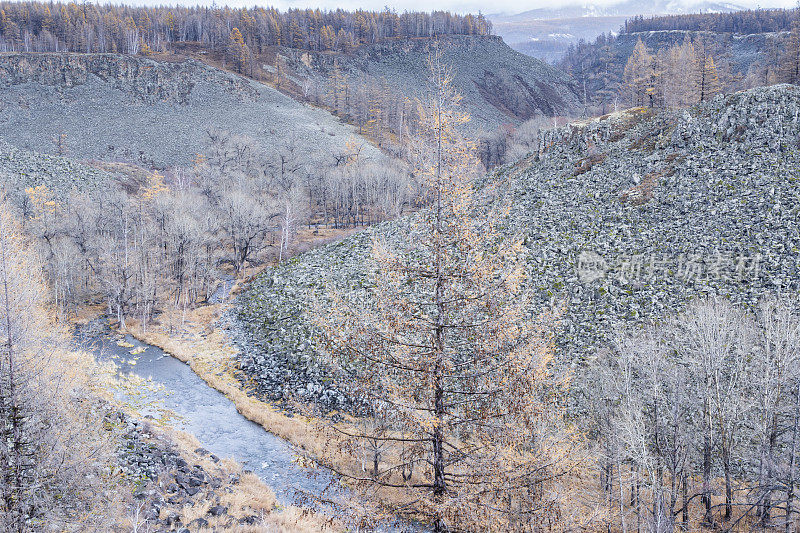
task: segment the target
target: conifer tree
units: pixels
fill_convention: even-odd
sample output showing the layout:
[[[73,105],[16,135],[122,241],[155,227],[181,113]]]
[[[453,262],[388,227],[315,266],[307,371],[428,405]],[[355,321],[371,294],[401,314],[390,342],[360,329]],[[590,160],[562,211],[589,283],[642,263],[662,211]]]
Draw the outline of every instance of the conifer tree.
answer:
[[[787,83],[800,84],[800,21],[794,21],[792,27],[781,62],[781,81]]]
[[[248,48],[244,41],[242,34],[238,28],[234,27],[230,32],[228,49],[230,58],[233,62],[238,72],[242,73],[246,67],[249,54]]]
[[[715,62],[705,43],[700,41],[695,44],[695,92],[699,103],[705,102],[721,92],[722,88],[719,73]]]
[[[393,511],[421,515],[439,532],[456,530],[531,531],[557,520],[568,524],[579,506],[564,505],[569,490],[562,481],[575,469],[574,438],[565,428],[556,398],[563,384],[551,375],[551,315],[533,316],[526,286],[526,258],[521,240],[500,237],[505,210],[481,216],[472,183],[478,168],[474,147],[457,133],[468,117],[459,107],[461,99],[452,86],[452,74],[437,51],[430,57],[430,92],[421,103],[422,133],[417,153],[419,173],[424,177],[427,208],[412,220],[403,244],[375,241],[372,256],[375,269],[371,302],[365,303],[334,294],[331,308],[318,311],[317,321],[324,333],[326,355],[352,386],[353,397],[363,398],[373,421],[354,431],[341,430],[355,449],[376,450],[370,476],[350,476],[361,488],[388,488],[403,491],[406,500]],[[481,194],[501,194],[493,189]]]
[[[632,53],[625,66],[623,74],[623,88],[629,103],[633,106],[643,106],[648,104],[650,91],[654,89],[652,84],[653,80],[654,58],[648,51],[646,46],[640,38],[637,42]]]
[[[87,398],[83,389],[94,376],[93,363],[86,358],[64,351],[67,339],[49,320],[46,304],[46,289],[41,276],[41,267],[30,252],[32,248],[8,204],[0,197],[0,530],[14,532],[33,531],[43,522],[52,530],[109,530],[110,509],[116,496],[108,490],[109,455],[114,450],[108,434],[102,430],[100,408],[81,402]]]

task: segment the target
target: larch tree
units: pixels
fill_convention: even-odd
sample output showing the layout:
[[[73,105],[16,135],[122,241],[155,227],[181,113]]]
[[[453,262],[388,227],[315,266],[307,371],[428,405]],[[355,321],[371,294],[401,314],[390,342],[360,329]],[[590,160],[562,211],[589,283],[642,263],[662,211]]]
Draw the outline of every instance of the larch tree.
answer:
[[[649,100],[648,96],[654,88],[651,84],[655,60],[648,51],[646,46],[640,38],[636,44],[632,53],[625,66],[623,74],[623,87],[627,98],[630,104],[634,106],[642,106],[647,105]]]
[[[666,108],[672,109],[685,107],[692,104],[696,101],[694,80],[695,50],[693,44],[687,35],[682,44],[675,44],[666,51],[665,56],[663,83],[662,81],[663,100]]]
[[[428,97],[421,103],[423,132],[417,153],[427,208],[412,218],[403,243],[374,242],[372,253],[374,268],[370,301],[355,301],[331,291],[332,306],[317,311],[317,321],[324,334],[323,352],[351,386],[353,397],[361,398],[375,423],[363,424],[352,430],[338,428],[345,436],[345,450],[373,450],[372,472],[365,476],[348,475],[358,486],[366,489],[387,488],[405,495],[392,511],[424,517],[436,531],[471,530],[531,531],[541,527],[568,528],[582,506],[564,503],[571,491],[566,481],[577,467],[577,437],[566,428],[559,398],[565,382],[551,374],[553,313],[535,315],[526,283],[526,254],[521,239],[503,237],[499,230],[507,214],[505,208],[481,216],[481,201],[501,192],[491,187],[476,192],[472,184],[478,168],[473,146],[463,140],[457,131],[469,118],[459,107],[461,98],[452,87],[452,73],[436,51],[429,57],[430,80]]]
[[[695,88],[695,92],[700,103],[704,102],[712,98],[721,92],[722,88],[719,73],[715,62],[707,46],[700,41],[695,44],[695,74],[694,78]]]
[[[800,21],[793,21],[792,28],[781,59],[780,70],[780,77],[783,82],[796,84],[800,83]]]
[[[241,32],[238,28],[234,27],[230,32],[228,49],[229,57],[236,67],[237,71],[241,73],[245,72],[249,55],[249,50],[245,42]]]

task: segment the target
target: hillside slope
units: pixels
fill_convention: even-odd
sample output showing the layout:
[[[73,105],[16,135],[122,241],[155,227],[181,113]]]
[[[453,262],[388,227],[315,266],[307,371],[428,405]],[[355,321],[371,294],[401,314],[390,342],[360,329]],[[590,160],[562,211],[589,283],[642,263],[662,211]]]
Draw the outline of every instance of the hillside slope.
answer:
[[[92,190],[102,186],[109,181],[117,178],[114,174],[97,168],[77,163],[67,158],[21,150],[0,139],[0,181],[11,195],[20,194],[28,187],[43,186],[59,195],[65,195],[74,190]]]
[[[398,95],[413,97],[423,95],[428,77],[427,61],[431,48],[436,44],[442,51],[444,61],[453,67],[455,87],[464,98],[465,106],[472,116],[470,127],[474,131],[492,131],[504,124],[521,122],[535,115],[555,116],[570,115],[581,109],[579,98],[572,80],[564,73],[538,60],[512,50],[498,36],[447,36],[436,43],[428,39],[402,40],[361,46],[346,54],[338,54],[285,50],[295,76],[318,80],[328,78],[336,63],[343,72],[351,76],[386,81]]]
[[[508,234],[523,235],[531,253],[531,284],[541,307],[561,300],[568,306],[558,338],[561,357],[571,361],[590,357],[607,343],[613,324],[630,321],[638,322],[671,316],[697,295],[720,294],[752,306],[764,295],[778,290],[797,294],[800,289],[800,87],[781,85],[719,97],[699,108],[654,116],[640,108],[551,131],[541,152],[488,176],[508,190],[514,201]],[[405,220],[367,230],[342,241],[308,253],[260,276],[238,302],[239,342],[243,347],[242,369],[254,379],[261,394],[273,399],[310,398],[335,406],[340,398],[314,355],[312,330],[306,314],[331,285],[341,290],[365,292],[369,282],[369,246],[374,234],[390,241],[403,238]]]
[[[683,43],[687,39],[702,43],[712,54],[715,60],[725,73],[724,78],[751,84],[746,86],[765,85],[771,82],[777,68],[776,62],[783,50],[788,39],[788,32],[771,32],[743,34],[687,30],[663,30],[659,31],[624,32],[609,41],[581,45],[573,50],[558,65],[573,74],[579,83],[586,81],[588,99],[607,111],[612,106],[614,95],[619,94],[625,66],[639,40],[643,42],[651,53]]]
[[[65,134],[67,155],[73,158],[122,160],[160,167],[190,164],[207,143],[209,130],[224,130],[252,137],[267,147],[294,136],[300,149],[310,151],[321,157],[344,149],[346,143],[356,136],[355,130],[324,111],[297,102],[272,88],[195,61],[159,62],[140,57],[111,54],[38,54],[10,53],[0,55],[0,138],[20,148],[46,153],[56,152],[56,138]],[[365,145],[363,155],[382,157],[377,149]]]

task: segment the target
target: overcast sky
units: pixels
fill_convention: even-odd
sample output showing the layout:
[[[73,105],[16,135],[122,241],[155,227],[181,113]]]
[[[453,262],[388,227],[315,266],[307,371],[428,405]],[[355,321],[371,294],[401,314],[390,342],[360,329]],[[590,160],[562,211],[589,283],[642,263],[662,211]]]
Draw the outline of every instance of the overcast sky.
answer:
[[[217,5],[228,5],[237,7],[258,5],[271,6],[281,9],[285,9],[290,7],[331,9],[340,8],[349,10],[361,8],[373,10],[380,10],[387,6],[399,12],[407,10],[429,11],[434,10],[448,10],[458,12],[481,12],[485,14],[506,13],[517,13],[541,7],[556,7],[581,4],[609,5],[619,3],[619,0],[588,0],[584,1],[556,0],[408,0],[271,0],[267,2],[252,0],[216,0]],[[742,0],[711,0],[723,3],[727,2],[746,7],[793,7],[797,5],[798,0],[764,0],[760,1]],[[161,5],[168,4],[194,5],[199,4],[210,5],[214,0],[122,0],[122,3],[138,5]],[[676,0],[676,3],[687,3],[686,0]]]

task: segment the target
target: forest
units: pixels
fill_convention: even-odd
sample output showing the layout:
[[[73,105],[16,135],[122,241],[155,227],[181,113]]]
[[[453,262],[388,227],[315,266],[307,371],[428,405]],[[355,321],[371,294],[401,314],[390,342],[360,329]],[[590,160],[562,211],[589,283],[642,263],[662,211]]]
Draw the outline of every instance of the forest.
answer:
[[[735,11],[727,13],[688,14],[645,17],[640,15],[627,20],[623,28],[624,33],[633,33],[653,31],[705,31],[719,33],[734,33],[744,35],[772,32],[789,31],[793,21],[797,20],[797,8],[792,9],[764,9]]]
[[[560,65],[572,74],[586,90],[585,114],[603,114],[625,105],[658,108],[675,108],[702,102],[720,92],[729,92],[778,83],[797,83],[800,78],[800,22],[797,9],[744,11],[727,14],[677,15],[645,19],[638,17],[629,20],[620,35],[601,34],[593,43],[582,41],[570,48]],[[745,33],[761,33],[770,31],[782,32],[773,39],[768,39],[756,51],[759,59],[741,68],[732,55],[730,35],[726,32]],[[655,39],[650,46],[647,31],[685,31],[674,38]]]
[[[0,2],[0,51],[69,51],[89,53],[119,53],[134,54],[166,51],[172,43],[196,42],[211,49],[227,48],[232,30],[237,27],[244,45],[258,55],[271,46],[321,51],[331,50],[344,51],[361,44],[376,43],[391,39],[427,38],[448,35],[488,35],[491,31],[491,23],[482,15],[459,15],[441,11],[429,13],[411,12],[397,13],[388,9],[378,12],[360,10],[352,12],[341,10],[328,11],[291,9],[283,12],[273,8],[185,7],[135,7],[120,5],[85,3],[50,4],[38,2]]]
[[[352,142],[343,153],[313,160],[302,154],[291,136],[272,150],[259,149],[252,139],[223,132],[210,132],[210,150],[198,156],[194,167],[172,170],[167,177],[156,171],[135,174],[129,182],[113,182],[87,192],[51,190],[45,186],[25,187],[19,183],[5,183],[6,200],[20,211],[26,232],[35,238],[46,266],[59,316],[72,317],[86,300],[102,294],[109,311],[123,324],[129,316],[147,323],[155,310],[168,303],[186,308],[208,299],[222,276],[240,276],[246,267],[287,257],[295,248],[298,231],[304,228],[353,228],[395,218],[418,206],[412,179],[403,163],[396,161],[374,162],[360,156],[360,145]]]

